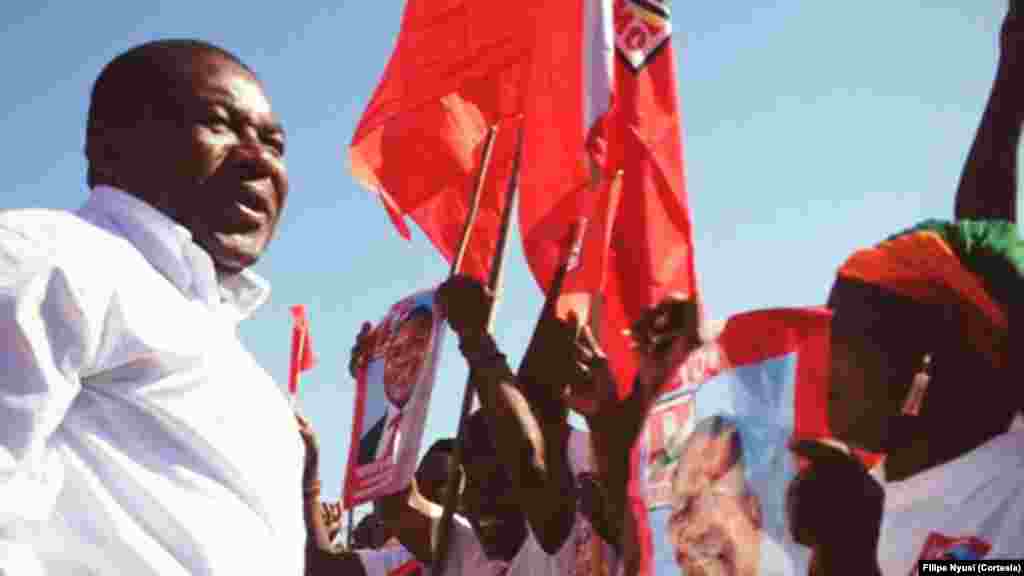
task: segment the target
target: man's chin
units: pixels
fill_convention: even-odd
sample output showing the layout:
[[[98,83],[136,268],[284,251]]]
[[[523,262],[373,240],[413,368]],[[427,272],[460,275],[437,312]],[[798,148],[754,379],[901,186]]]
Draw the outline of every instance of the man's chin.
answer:
[[[268,243],[256,235],[244,234],[215,233],[205,238],[200,236],[197,241],[211,257],[218,271],[230,273],[236,273],[252,266],[258,261]]]

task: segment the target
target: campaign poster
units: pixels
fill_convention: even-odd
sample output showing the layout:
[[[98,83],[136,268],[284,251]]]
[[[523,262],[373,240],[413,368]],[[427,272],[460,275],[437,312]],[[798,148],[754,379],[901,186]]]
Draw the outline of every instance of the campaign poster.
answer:
[[[407,486],[415,470],[428,407],[436,376],[444,332],[444,319],[439,312],[433,290],[424,290],[403,299],[391,307],[382,320],[372,328],[369,339],[369,350],[358,372],[351,442],[343,490],[344,506],[348,508],[397,492]]]
[[[787,447],[793,437],[812,438],[827,436],[826,411],[828,371],[829,315],[820,309],[781,309],[750,312],[730,318],[718,336],[691,354],[679,368],[647,420],[642,447],[644,487],[651,525],[654,554],[653,564],[659,576],[721,574],[742,576],[807,574],[810,549],[794,543],[786,522],[785,491],[798,471],[796,460]]]

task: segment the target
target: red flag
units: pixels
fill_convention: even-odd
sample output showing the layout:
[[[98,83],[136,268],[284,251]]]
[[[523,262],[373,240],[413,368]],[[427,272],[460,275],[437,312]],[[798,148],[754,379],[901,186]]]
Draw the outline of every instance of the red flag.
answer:
[[[293,319],[292,343],[291,348],[289,376],[289,393],[294,396],[298,391],[299,373],[310,369],[315,365],[316,359],[313,351],[310,333],[304,305],[295,305],[290,308]]]
[[[584,78],[599,77],[588,68],[578,71],[570,64],[583,61],[556,53],[550,62],[559,71],[549,73],[571,89],[549,90],[550,97],[532,99],[526,114],[527,134],[520,212],[520,224],[526,258],[535,277],[545,292],[549,287],[571,224],[583,217],[606,224],[608,253],[600,256],[604,269],[601,274],[587,275],[576,291],[602,295],[601,339],[625,394],[631,385],[635,368],[627,340],[620,334],[646,310],[672,291],[696,297],[696,280],[692,250],[692,235],[684,182],[680,121],[668,2],[661,0],[614,0],[615,63],[614,68],[614,104],[607,116],[584,129],[582,115],[566,112],[573,102],[587,101],[572,97],[573,90],[584,90]],[[603,145],[589,147],[605,149],[607,170],[623,170],[621,201],[610,202],[580,184],[586,163],[582,154],[573,162],[558,150],[576,150],[584,132],[604,132]],[[556,126],[542,141],[528,139],[542,130],[537,124]],[[535,94],[543,84],[543,66],[535,69]],[[595,89],[589,82],[584,91]]]
[[[582,215],[589,210],[576,204],[582,197],[566,198],[566,191],[589,181],[585,145],[600,159],[607,155],[600,122],[610,105],[612,56],[610,0],[533,0],[517,3],[497,3],[480,0],[410,0],[407,4],[395,51],[353,137],[350,152],[352,173],[363,185],[377,192],[397,229],[407,239],[410,234],[402,218],[410,215],[441,253],[451,261],[469,210],[470,189],[481,162],[482,150],[488,127],[498,125],[500,129],[462,271],[486,280],[498,232],[506,182],[516,144],[519,118],[524,116],[524,154],[521,185],[537,202],[570,204],[568,211]],[[528,202],[530,214],[542,215],[550,211]],[[560,255],[560,249],[549,251],[553,269]],[[554,233],[565,234],[556,221]]]
[[[515,149],[517,128],[534,47],[534,36],[540,32],[534,24],[534,10],[540,3],[496,3],[479,0],[410,0],[407,4],[396,46],[379,84],[358,125],[350,147],[351,172],[360,183],[379,194],[395,226],[406,239],[411,235],[402,219],[410,215],[445,258],[453,259],[469,211],[473,184],[480,167],[488,127],[498,125],[499,129],[462,271],[486,281],[500,225],[506,183]]]
[[[604,217],[612,226],[603,284],[590,293],[601,294],[600,339],[624,394],[631,388],[636,364],[622,331],[670,292],[679,292],[696,298],[696,280],[692,250],[692,234],[684,182],[681,124],[675,76],[675,58],[671,40],[670,10],[668,0],[614,0],[615,61],[613,107],[604,122],[607,170],[623,170],[623,193],[614,213]],[[521,235],[530,269],[544,290],[549,287],[569,225],[591,209],[576,191],[575,180],[561,157],[528,139],[529,155],[523,161],[532,171],[524,173],[520,215]],[[650,573],[651,540],[638,487],[629,487],[643,555],[639,568],[642,573]],[[566,104],[550,107],[552,114],[565,116],[565,123],[577,116],[565,113]],[[551,122],[543,114],[527,112],[527,122]],[[547,147],[566,147],[568,143],[555,141]],[[639,463],[639,453],[631,455],[635,470]],[[573,77],[567,66],[561,67],[562,74]],[[579,131],[561,130],[575,138]]]
[[[621,197],[621,174],[617,174],[614,180],[596,183],[589,190],[581,189],[578,194],[592,194],[597,198],[594,207],[587,219],[580,259],[577,268],[567,273],[561,293],[556,306],[556,314],[561,318],[566,318],[568,311],[572,310],[583,324],[590,324],[595,336],[600,340],[603,336],[604,324],[602,320],[603,315],[598,314],[591,321],[590,314],[592,308],[600,306],[599,300],[603,288],[606,284],[609,250],[613,223],[609,218],[616,213]]]

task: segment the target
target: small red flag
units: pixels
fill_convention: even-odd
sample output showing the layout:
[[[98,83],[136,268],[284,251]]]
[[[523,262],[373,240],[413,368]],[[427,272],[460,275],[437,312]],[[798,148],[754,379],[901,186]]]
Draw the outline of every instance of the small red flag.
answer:
[[[293,319],[293,325],[289,377],[289,393],[294,396],[298,391],[299,373],[310,369],[315,365],[316,359],[313,351],[310,333],[304,305],[295,305],[290,308]]]

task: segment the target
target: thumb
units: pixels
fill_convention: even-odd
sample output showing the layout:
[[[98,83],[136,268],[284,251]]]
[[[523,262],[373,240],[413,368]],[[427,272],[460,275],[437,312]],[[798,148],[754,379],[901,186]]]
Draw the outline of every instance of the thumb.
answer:
[[[576,338],[580,338],[582,326],[580,322],[579,317],[576,311],[571,308],[567,313],[567,319],[568,327],[572,330],[573,334]]]

